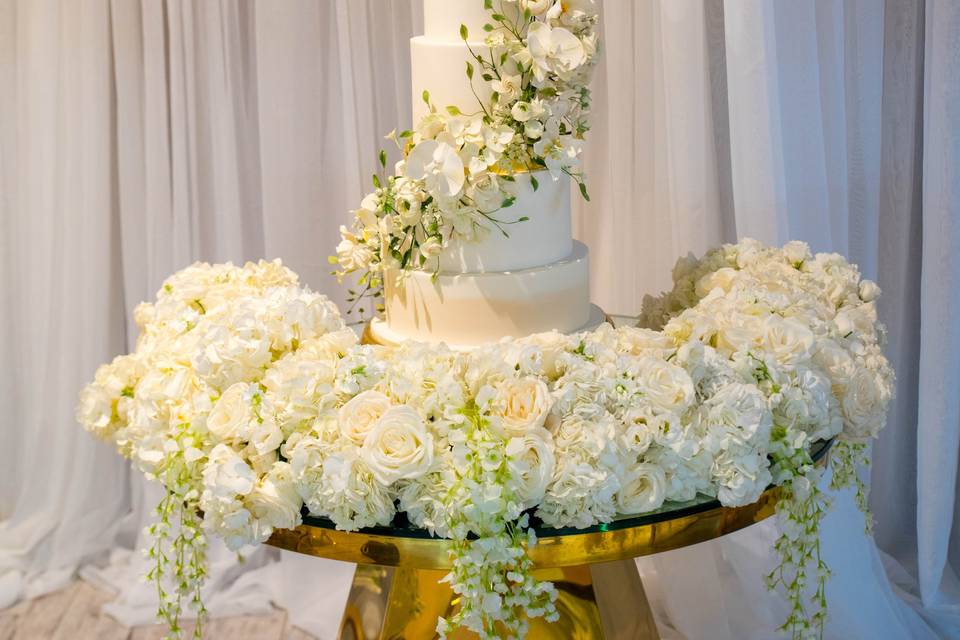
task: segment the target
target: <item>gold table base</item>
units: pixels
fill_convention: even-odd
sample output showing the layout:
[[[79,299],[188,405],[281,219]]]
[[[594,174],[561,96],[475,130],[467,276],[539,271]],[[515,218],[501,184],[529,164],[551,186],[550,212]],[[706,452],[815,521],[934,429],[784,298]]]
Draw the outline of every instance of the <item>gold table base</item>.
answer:
[[[557,608],[560,618],[555,623],[547,623],[541,618],[531,619],[528,638],[548,640],[659,640],[659,635],[634,561],[629,559],[598,564],[538,569],[534,574],[537,578],[553,582],[558,591]],[[435,637],[437,617],[452,615],[456,611],[458,598],[446,583],[439,583],[447,571],[359,564],[356,569],[339,633],[340,640],[410,640]],[[461,630],[450,636],[456,639],[477,638],[474,633]]]

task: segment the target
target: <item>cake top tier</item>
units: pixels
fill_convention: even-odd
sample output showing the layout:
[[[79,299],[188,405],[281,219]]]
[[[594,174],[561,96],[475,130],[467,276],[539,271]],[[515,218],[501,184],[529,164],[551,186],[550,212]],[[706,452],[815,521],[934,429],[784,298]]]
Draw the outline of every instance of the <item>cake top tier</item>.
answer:
[[[484,25],[494,23],[491,17],[492,11],[486,9],[483,0],[423,0],[424,22],[424,35],[431,39],[445,41],[461,42],[460,25],[466,26],[469,32],[471,42],[482,42],[485,36]],[[495,11],[513,19],[519,16],[517,3],[494,1]]]
[[[535,192],[539,181],[570,176],[586,198],[586,189],[578,162],[590,104],[589,82],[597,51],[598,16],[594,0],[424,0],[426,35],[411,40],[414,94],[420,98],[419,116],[409,129],[387,136],[396,143],[402,159],[389,168],[386,151],[379,154],[381,172],[373,177],[374,190],[361,201],[351,228],[341,228],[342,240],[333,259],[340,266],[339,275],[360,271],[358,283],[364,292],[379,290],[385,270],[436,270],[439,256],[461,243],[483,243],[507,225],[525,225],[534,217],[519,209],[514,184],[518,175],[528,176]],[[543,242],[542,233],[530,242]]]

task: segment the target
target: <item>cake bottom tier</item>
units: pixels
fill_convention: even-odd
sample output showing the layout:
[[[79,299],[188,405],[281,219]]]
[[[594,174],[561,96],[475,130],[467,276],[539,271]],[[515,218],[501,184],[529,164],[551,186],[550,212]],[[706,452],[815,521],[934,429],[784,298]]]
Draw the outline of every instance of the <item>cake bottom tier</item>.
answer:
[[[589,302],[589,257],[587,247],[577,241],[570,256],[545,266],[507,272],[439,274],[417,271],[385,274],[385,320],[373,320],[370,333],[377,342],[393,344],[407,340],[447,343],[451,347],[466,348],[508,337],[519,337],[552,330],[567,333],[594,328],[604,320],[603,312]]]

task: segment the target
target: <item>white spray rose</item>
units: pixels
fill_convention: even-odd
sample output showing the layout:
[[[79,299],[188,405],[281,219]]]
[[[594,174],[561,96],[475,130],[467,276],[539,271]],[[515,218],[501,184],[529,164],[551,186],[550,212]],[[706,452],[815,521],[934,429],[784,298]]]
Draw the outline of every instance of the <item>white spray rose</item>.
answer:
[[[428,471],[433,461],[433,438],[419,414],[409,406],[395,406],[386,411],[377,423],[367,434],[360,452],[361,457],[370,469],[377,481],[386,486],[402,479],[415,479]]]
[[[358,446],[362,445],[367,434],[391,406],[391,400],[381,392],[369,390],[361,393],[352,398],[339,409],[338,417],[341,433],[352,442]]]

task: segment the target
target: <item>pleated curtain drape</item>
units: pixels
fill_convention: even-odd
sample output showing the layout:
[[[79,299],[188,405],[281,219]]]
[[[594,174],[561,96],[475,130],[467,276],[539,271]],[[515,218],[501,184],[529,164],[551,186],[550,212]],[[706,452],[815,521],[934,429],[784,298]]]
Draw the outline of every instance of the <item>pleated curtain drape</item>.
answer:
[[[136,337],[130,311],[138,301],[152,297],[166,275],[192,262],[281,257],[310,286],[342,304],[346,289],[328,274],[327,256],[366,188],[385,132],[410,125],[409,38],[422,27],[422,10],[417,0],[210,0],[0,0],[0,363],[0,605],[62,585],[80,565],[88,578],[124,588],[110,612],[129,623],[151,620],[152,594],[134,584],[142,567],[132,550],[156,492],[105,446],[83,433],[72,418],[76,394],[98,364],[129,349]],[[606,0],[602,5],[603,54],[594,83],[593,125],[584,156],[592,201],[575,200],[575,234],[591,247],[592,299],[611,313],[635,313],[644,295],[667,288],[675,258],[748,235],[772,243],[801,238],[818,250],[844,252],[886,291],[880,306],[899,383],[888,429],[874,447],[871,475],[877,544],[867,539],[850,495],[840,494],[825,526],[824,549],[834,568],[828,637],[960,637],[960,531],[956,500],[960,421],[960,101],[960,6],[949,0],[807,0],[775,3],[764,0]],[[763,588],[762,574],[773,565],[771,522],[712,543],[639,561],[666,638],[773,638],[785,604]],[[350,566],[261,549],[242,567],[217,548],[209,596],[215,613],[266,607],[271,600],[290,608],[294,623],[331,638],[351,574]]]

